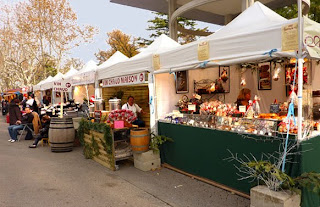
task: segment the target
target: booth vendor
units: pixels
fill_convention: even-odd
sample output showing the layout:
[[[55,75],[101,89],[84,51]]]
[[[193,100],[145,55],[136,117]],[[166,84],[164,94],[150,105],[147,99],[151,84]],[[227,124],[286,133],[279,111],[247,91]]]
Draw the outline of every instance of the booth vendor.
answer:
[[[236,105],[237,103],[238,109],[240,105],[243,105],[248,107],[249,105],[249,101],[251,98],[251,90],[247,88],[242,88],[244,89],[241,89],[237,98]]]
[[[122,109],[132,110],[130,111],[134,112],[134,113],[137,118],[137,120],[136,120],[131,124],[138,125],[140,127],[145,127],[145,122],[140,119],[139,118],[138,114],[142,114],[144,113],[140,107],[136,104],[134,102],[134,98],[133,96],[129,96],[127,100],[127,103],[122,106]]]

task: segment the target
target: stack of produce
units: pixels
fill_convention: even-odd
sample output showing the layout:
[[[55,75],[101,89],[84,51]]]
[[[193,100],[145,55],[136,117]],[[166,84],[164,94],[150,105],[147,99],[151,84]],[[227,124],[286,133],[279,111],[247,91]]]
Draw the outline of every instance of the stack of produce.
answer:
[[[231,105],[232,104],[224,104],[221,102],[217,100],[213,100],[215,101],[206,102],[200,105],[200,113],[204,115],[210,115],[225,116],[229,116],[236,112],[237,110],[237,108],[236,107]]]
[[[130,110],[122,109],[118,109],[120,110],[114,110],[110,112],[107,121],[107,123],[113,123],[113,122],[118,120],[119,121],[123,120],[124,121],[128,123],[131,123],[137,119],[134,113]]]

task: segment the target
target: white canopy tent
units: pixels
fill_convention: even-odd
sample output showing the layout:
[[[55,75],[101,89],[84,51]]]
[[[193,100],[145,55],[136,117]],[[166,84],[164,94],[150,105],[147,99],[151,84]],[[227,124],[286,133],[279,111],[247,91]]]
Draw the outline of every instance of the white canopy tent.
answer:
[[[161,69],[156,71],[155,73],[160,73],[172,71],[177,71],[195,68],[205,61],[198,61],[198,44],[206,40],[209,44],[209,61],[208,65],[229,65],[266,59],[270,58],[270,54],[274,57],[294,57],[296,56],[295,52],[290,51],[288,52],[282,51],[282,40],[281,36],[282,26],[297,22],[297,19],[287,20],[259,2],[255,2],[253,6],[250,7],[242,13],[230,23],[215,33],[207,37],[192,43],[184,45],[179,48],[160,54]]]
[[[62,73],[60,71],[57,75],[56,73],[56,76],[55,76],[41,85],[41,89],[43,90],[47,90],[51,88],[52,88],[52,84],[54,80],[55,81],[62,79],[64,77]]]
[[[72,81],[73,85],[81,85],[94,83],[95,77],[95,71],[97,67],[97,63],[95,61],[91,60],[87,62],[82,69],[81,69],[72,77]]]
[[[52,81],[53,77],[51,76],[48,77],[48,78],[42,81],[41,80],[41,84],[38,84],[40,88],[40,90],[43,90],[41,91],[46,90],[47,90],[45,86],[46,86],[46,84]]]
[[[299,140],[301,139],[302,103],[302,57],[320,59],[320,49],[316,44],[317,35],[320,31],[320,24],[301,16],[301,2],[298,0],[299,14],[299,18],[288,20],[279,15],[259,2],[255,3],[222,29],[202,40],[182,46],[179,48],[160,54],[160,58],[161,68],[154,73],[165,73],[212,66],[225,65],[233,65],[241,63],[256,62],[264,62],[275,58],[288,57],[286,58],[298,57],[299,61],[299,73],[298,84],[299,88],[298,95],[299,102],[298,107],[298,128]],[[204,40],[209,46],[205,51],[207,58],[198,60],[199,51],[199,46]],[[290,26],[291,33],[286,37],[288,26]],[[290,43],[287,49],[285,43]]]
[[[99,68],[97,71],[97,79],[99,80],[107,78],[115,77],[123,75],[133,74],[141,72],[153,71],[152,62],[152,58],[153,54],[158,54],[180,46],[180,44],[163,34],[159,37],[150,45],[146,48],[142,50],[142,52],[131,58],[115,64],[108,66]]]
[[[135,56],[131,58],[115,64],[108,66],[101,67],[97,72],[97,80],[101,80],[103,79],[116,77],[126,75],[134,74],[142,72],[153,72],[153,55],[165,52],[170,50],[174,48],[180,47],[181,45],[164,34],[159,37],[150,45]],[[155,126],[155,112],[154,105],[155,101],[154,96],[154,85],[153,78],[149,78],[149,84],[148,84],[150,100],[149,99],[150,107],[150,124],[152,130]]]
[[[122,52],[117,51],[117,52],[113,54],[110,58],[100,65],[98,67],[97,64],[93,61],[89,61],[78,73],[74,75],[72,79],[73,85],[78,85],[93,84],[95,81],[96,71],[115,64],[128,59],[129,58],[121,53]]]
[[[122,53],[118,51],[116,51],[110,58],[97,67],[97,70],[102,70],[100,69],[106,68],[117,63],[130,59],[127,56]]]
[[[78,72],[78,70],[77,70],[72,67],[71,68],[68,72],[63,75],[63,79],[68,80],[70,80],[71,81],[73,76],[77,74]]]
[[[37,91],[41,90],[40,87],[45,81],[46,79],[39,82],[39,83],[33,86],[33,91]],[[50,77],[51,77],[51,76],[50,75]]]

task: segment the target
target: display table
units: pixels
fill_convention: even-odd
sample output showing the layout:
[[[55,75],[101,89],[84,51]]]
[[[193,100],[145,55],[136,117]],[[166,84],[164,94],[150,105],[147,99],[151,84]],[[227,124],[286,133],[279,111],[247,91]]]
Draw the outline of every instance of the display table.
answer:
[[[164,135],[173,139],[173,143],[166,143],[162,146],[161,153],[161,158],[162,162],[166,163],[178,169],[188,173],[194,175],[214,181],[236,191],[249,195],[250,189],[256,183],[251,183],[247,180],[239,181],[238,171],[234,165],[240,165],[234,162],[229,162],[225,159],[231,156],[230,152],[244,158],[243,154],[250,156],[250,154],[254,155],[257,159],[261,158],[262,154],[273,153],[279,150],[280,141],[278,137],[273,137],[259,136],[248,134],[240,134],[231,132],[212,129],[194,127],[161,122],[158,122],[158,131],[160,135]],[[299,175],[304,172],[309,172],[311,171],[320,172],[320,164],[314,158],[320,156],[320,138],[319,136],[306,141],[302,142],[299,151],[303,152],[293,158],[296,163],[287,165],[286,170],[289,175],[294,176]],[[302,206],[307,207],[320,206],[320,199],[317,195],[304,191],[302,197]]]

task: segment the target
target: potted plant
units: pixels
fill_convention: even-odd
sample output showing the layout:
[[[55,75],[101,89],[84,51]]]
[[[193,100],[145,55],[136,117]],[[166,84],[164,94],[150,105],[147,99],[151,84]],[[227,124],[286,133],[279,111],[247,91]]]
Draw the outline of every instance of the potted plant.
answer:
[[[247,161],[246,161],[231,153],[231,157],[228,159],[237,161],[241,166],[234,166],[239,170],[240,180],[250,179],[252,181],[257,181],[258,186],[251,188],[250,193],[251,207],[270,207],[279,206],[283,207],[287,206],[294,207],[300,207],[301,199],[301,189],[304,188],[310,190],[320,195],[320,174],[312,172],[304,173],[301,175],[294,178],[283,172],[280,168],[283,162],[283,154],[279,153],[281,158],[275,158],[276,162],[272,163],[268,160],[257,160],[252,154],[252,161],[246,156]]]

